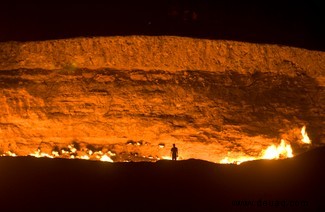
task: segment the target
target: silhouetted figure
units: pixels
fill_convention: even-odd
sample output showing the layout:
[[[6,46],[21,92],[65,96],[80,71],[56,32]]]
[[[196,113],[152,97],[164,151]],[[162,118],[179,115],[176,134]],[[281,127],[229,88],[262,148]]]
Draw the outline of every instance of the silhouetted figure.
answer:
[[[172,158],[172,160],[177,160],[178,154],[178,149],[175,145],[174,143],[173,146],[171,150]]]

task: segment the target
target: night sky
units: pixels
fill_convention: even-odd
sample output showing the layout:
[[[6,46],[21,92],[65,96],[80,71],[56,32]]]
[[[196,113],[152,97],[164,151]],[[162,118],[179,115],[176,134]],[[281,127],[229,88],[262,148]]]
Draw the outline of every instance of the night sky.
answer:
[[[90,1],[83,3],[70,3],[51,3],[46,1],[35,3],[20,3],[16,2],[10,3],[0,3],[0,41],[7,41],[14,40],[21,41],[55,39],[85,36],[143,35],[171,35],[195,37],[214,39],[222,39],[264,43],[274,43],[325,51],[324,32],[325,21],[321,0],[291,1],[239,1],[189,0],[148,1],[143,0],[133,1],[120,0],[115,2],[103,3],[94,3]]]

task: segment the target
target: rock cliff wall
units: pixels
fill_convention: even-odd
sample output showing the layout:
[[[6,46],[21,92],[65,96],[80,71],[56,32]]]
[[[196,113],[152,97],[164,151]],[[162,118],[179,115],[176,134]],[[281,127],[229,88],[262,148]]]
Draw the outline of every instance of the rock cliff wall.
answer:
[[[325,115],[324,111],[325,99],[325,53],[321,52],[283,46],[162,36],[158,37],[132,36],[128,37],[112,37],[82,38],[21,43],[17,42],[0,43],[0,152],[11,151],[21,155],[27,154],[39,148],[46,152],[65,147],[72,143],[80,148],[97,149],[114,152],[116,161],[131,160],[147,160],[167,157],[172,143],[177,143],[182,158],[198,158],[216,162],[225,157],[257,156],[268,146],[273,143],[279,143],[279,138],[286,138],[298,152],[302,147],[296,141],[300,139],[298,131],[304,124],[314,144],[325,143]]]

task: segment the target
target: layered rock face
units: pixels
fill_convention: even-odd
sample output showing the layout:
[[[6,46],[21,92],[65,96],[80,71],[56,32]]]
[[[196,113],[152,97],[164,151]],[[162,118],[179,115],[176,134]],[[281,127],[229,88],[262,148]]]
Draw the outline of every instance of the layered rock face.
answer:
[[[321,52],[283,46],[163,36],[159,37],[131,36],[129,37],[104,37],[20,43],[16,42],[0,43],[0,153],[10,151],[20,155],[27,155],[39,149],[44,152],[50,153],[73,144],[78,152],[93,151],[111,152],[113,161],[138,160],[155,160],[169,156],[172,144],[176,143],[181,158],[197,158],[217,162],[226,156],[231,157],[258,157],[263,149],[283,138],[288,141],[296,152],[302,151],[300,128],[305,125],[314,145],[325,143],[325,133],[324,129],[325,117],[324,109],[325,101],[325,53]]]

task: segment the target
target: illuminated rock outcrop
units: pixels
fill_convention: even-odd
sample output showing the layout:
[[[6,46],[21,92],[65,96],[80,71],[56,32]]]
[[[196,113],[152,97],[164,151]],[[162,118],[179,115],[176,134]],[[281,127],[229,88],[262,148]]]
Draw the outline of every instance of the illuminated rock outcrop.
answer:
[[[114,161],[143,160],[166,158],[173,142],[180,148],[180,158],[197,158],[212,161],[219,161],[226,156],[233,157],[258,157],[262,150],[274,143],[279,145],[281,138],[286,139],[297,152],[306,147],[301,141],[301,127],[305,125],[314,145],[325,143],[324,114],[325,96],[325,53],[321,52],[283,46],[162,36],[158,37],[133,36],[123,37],[77,38],[76,39],[21,43],[17,42],[0,43],[0,153],[10,151],[20,155],[28,155],[40,149],[48,154],[56,149],[61,150],[71,144],[77,145],[80,152],[93,151],[110,152]]]

